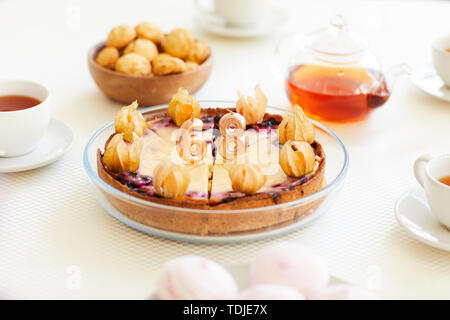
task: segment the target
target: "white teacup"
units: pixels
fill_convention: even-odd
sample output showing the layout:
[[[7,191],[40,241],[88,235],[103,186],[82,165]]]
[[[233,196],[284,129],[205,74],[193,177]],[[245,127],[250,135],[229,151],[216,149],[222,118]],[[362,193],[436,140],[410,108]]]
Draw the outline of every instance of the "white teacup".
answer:
[[[436,157],[428,154],[419,157],[414,164],[414,172],[417,180],[422,186],[424,188],[427,200],[432,212],[443,225],[450,229],[450,187],[438,181],[438,179],[450,175],[450,154]]]
[[[195,0],[195,5],[199,11],[217,20],[224,20],[224,23],[239,27],[248,27],[256,24],[263,19],[264,19],[268,9],[269,4],[269,0],[212,0],[214,9],[210,10],[206,9],[205,6],[201,0]]]
[[[436,39],[432,44],[432,52],[433,64],[436,72],[446,85],[446,86],[450,87],[450,34],[447,34]]]
[[[21,110],[13,111],[0,111],[0,157],[13,157],[23,155],[33,151],[47,130],[51,115],[49,103],[49,92],[45,87],[33,81],[19,80],[0,80],[0,96],[15,95],[20,95],[32,97],[43,102],[33,107]]]

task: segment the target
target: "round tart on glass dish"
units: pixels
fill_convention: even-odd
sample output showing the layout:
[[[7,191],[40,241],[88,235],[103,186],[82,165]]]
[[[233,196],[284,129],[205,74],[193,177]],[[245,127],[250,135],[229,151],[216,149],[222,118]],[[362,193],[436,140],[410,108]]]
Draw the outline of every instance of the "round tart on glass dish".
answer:
[[[258,84],[255,88],[255,96],[246,96],[238,92],[239,97],[236,103],[222,108],[201,108],[199,102],[182,88],[174,95],[167,109],[144,117],[137,109],[137,102],[122,108],[116,115],[114,125],[115,131],[106,142],[103,150],[97,149],[97,167],[99,177],[113,187],[131,196],[166,206],[163,213],[105,194],[110,202],[130,219],[149,226],[177,232],[206,235],[253,232],[262,228],[272,228],[292,223],[313,212],[324,201],[323,197],[281,210],[277,205],[293,201],[317,192],[327,185],[324,178],[326,158],[321,144],[315,140],[315,127],[297,105],[293,112],[283,116],[266,112],[267,100]],[[242,213],[242,209],[256,209],[268,206],[268,211],[263,214]],[[189,212],[169,211],[170,207],[198,209],[198,213]],[[229,214],[223,214],[223,210],[229,210]]]

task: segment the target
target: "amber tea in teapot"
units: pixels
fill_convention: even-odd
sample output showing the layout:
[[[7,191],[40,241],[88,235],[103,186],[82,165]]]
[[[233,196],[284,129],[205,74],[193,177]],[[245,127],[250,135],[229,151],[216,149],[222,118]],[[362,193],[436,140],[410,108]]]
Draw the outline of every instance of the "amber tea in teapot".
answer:
[[[342,122],[356,121],[365,119],[372,110],[385,104],[391,95],[394,80],[398,75],[407,73],[409,69],[406,65],[400,64],[392,66],[384,73],[378,58],[369,48],[367,39],[360,34],[349,29],[345,18],[340,15],[332,16],[328,27],[310,33],[304,36],[296,33],[283,37],[276,48],[277,66],[278,74],[283,80],[291,103],[300,105],[309,116],[319,120]]]
[[[313,65],[298,65],[292,68],[289,73],[286,82],[286,89],[291,103],[300,105],[308,115],[319,120],[334,121],[355,121],[363,119],[375,108],[381,106],[386,102],[390,95],[384,76],[378,71],[371,69],[367,69],[360,67],[339,67],[311,64]]]

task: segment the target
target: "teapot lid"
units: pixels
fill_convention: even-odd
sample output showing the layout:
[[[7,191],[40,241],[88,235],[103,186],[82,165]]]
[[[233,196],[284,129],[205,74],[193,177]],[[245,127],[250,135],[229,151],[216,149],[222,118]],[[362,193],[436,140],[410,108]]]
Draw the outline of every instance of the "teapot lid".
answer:
[[[315,51],[323,56],[326,55],[345,56],[354,55],[359,56],[368,48],[368,42],[362,35],[348,30],[347,22],[343,16],[338,14],[331,18],[329,27],[309,34],[306,39],[306,46]]]

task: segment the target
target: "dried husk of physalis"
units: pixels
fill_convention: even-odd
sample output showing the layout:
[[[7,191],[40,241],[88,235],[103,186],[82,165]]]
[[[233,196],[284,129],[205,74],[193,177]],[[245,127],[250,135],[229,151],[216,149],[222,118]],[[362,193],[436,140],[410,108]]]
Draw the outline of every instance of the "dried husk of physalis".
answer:
[[[267,99],[261,89],[259,83],[255,88],[255,97],[247,96],[243,95],[239,90],[238,95],[239,97],[236,103],[236,111],[244,116],[247,125],[261,122],[263,120],[265,112],[267,105]]]
[[[314,170],[315,160],[315,154],[313,149],[310,144],[304,141],[294,141],[290,140],[285,143],[280,151],[279,156],[279,163],[282,169],[287,176],[296,177],[298,178],[310,173]]]
[[[189,92],[183,88],[179,88],[176,94],[174,94],[169,104],[168,109],[170,116],[174,122],[177,126],[181,126],[185,121],[193,117],[198,119],[200,116],[200,106],[197,100],[193,96],[189,95]]]
[[[266,180],[266,176],[262,172],[261,168],[257,165],[253,164],[233,164],[229,169],[229,175],[232,185],[233,190],[247,194],[254,194],[265,184]]]
[[[135,101],[128,106],[122,107],[117,113],[115,117],[115,129],[116,133],[123,133],[124,140],[127,142],[132,143],[134,134],[139,137],[143,135],[147,127],[147,124],[141,113],[137,111],[138,105],[137,101]]]
[[[184,165],[179,165],[167,160],[162,160],[155,169],[154,172],[153,183],[157,194],[165,198],[171,198],[173,199],[182,197],[185,193],[190,183],[190,175],[187,169]]]
[[[278,127],[278,132],[280,144],[284,144],[287,140],[300,141],[305,141],[310,144],[314,141],[315,137],[315,131],[314,127],[309,118],[305,115],[301,107],[295,105],[293,114],[286,115]]]
[[[140,156],[143,146],[142,138],[141,140],[135,133],[132,143],[127,143],[124,139],[124,133],[115,134],[109,142],[106,148],[103,159],[106,166],[110,171],[115,172],[121,172],[128,171],[132,172],[136,171],[139,167],[140,161]]]

